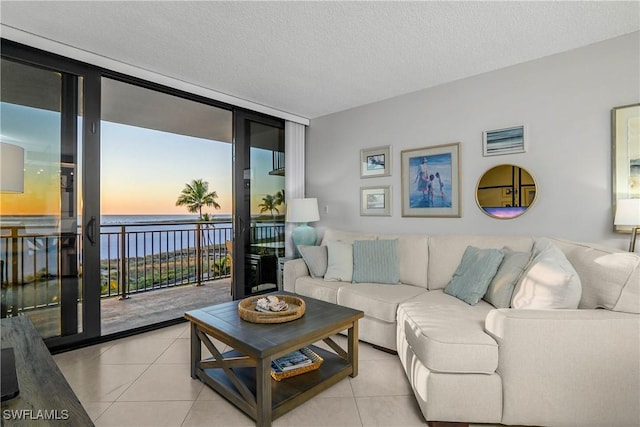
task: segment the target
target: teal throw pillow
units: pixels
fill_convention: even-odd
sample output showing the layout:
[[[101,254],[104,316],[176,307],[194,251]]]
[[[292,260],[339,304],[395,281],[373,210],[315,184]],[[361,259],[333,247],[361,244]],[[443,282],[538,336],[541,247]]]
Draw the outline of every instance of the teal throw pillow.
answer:
[[[511,305],[511,301],[515,286],[528,264],[532,254],[525,252],[520,252],[514,251],[506,247],[502,249],[504,257],[496,274],[491,282],[483,299],[497,308],[509,308]]]
[[[395,284],[399,283],[400,279],[399,267],[398,246],[397,240],[358,240],[353,242],[353,261],[354,265],[353,278],[353,283],[372,283]]]
[[[480,249],[469,245],[465,251],[461,261],[451,280],[445,288],[444,292],[460,299],[471,305],[476,305],[485,294],[501,263],[504,255],[499,249]]]

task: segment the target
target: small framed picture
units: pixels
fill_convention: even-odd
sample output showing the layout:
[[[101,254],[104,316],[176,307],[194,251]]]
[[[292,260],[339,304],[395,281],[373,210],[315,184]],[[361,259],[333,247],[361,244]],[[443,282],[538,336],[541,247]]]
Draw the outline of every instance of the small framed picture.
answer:
[[[360,216],[391,216],[391,187],[387,185],[388,186],[361,187],[360,192],[361,205],[360,210]]]
[[[522,153],[526,151],[526,129],[524,125],[501,129],[486,131],[483,132],[483,155],[486,156],[500,155]]]
[[[368,149],[361,149],[360,160],[361,165],[360,176],[361,178],[365,178],[389,176],[391,175],[391,146],[387,146],[383,147],[380,147]]]

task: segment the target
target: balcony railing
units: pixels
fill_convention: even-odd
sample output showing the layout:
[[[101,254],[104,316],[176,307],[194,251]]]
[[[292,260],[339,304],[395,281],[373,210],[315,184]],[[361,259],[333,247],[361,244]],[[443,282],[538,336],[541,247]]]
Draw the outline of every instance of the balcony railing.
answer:
[[[197,284],[230,276],[230,259],[225,242],[234,238],[230,222],[176,222],[104,224],[100,228],[101,259],[100,264],[101,296],[126,298],[131,294],[190,284]],[[57,306],[60,302],[60,289],[62,274],[66,267],[61,265],[60,246],[69,246],[69,236],[62,236],[50,227],[38,226],[1,226],[0,231],[0,266],[2,289],[2,317],[49,306]],[[284,224],[276,222],[251,224],[251,242],[262,250],[280,256],[284,245]],[[81,240],[79,230],[72,247],[66,254],[75,254],[79,276],[82,276]]]

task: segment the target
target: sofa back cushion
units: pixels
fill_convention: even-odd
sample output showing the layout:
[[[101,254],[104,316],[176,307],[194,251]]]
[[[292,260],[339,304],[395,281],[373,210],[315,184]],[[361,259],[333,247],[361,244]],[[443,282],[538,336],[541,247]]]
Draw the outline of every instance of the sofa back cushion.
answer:
[[[532,237],[507,236],[456,235],[444,235],[440,236],[432,236],[428,238],[428,290],[444,289],[453,276],[462,259],[463,254],[468,246],[473,246],[483,249],[500,249],[506,246],[512,250],[517,251],[531,252],[534,240]]]
[[[324,233],[321,245],[326,245],[326,241],[339,241],[351,243],[357,240],[398,240],[398,259],[399,265],[400,283],[427,288],[428,248],[428,236],[424,234],[411,233],[407,234],[385,234],[361,233],[327,229]]]
[[[559,239],[549,239],[561,249],[580,277],[582,284],[582,294],[578,308],[586,309],[601,308],[632,313],[640,313],[640,256],[635,254],[589,244],[575,242]]]
[[[339,241],[353,244],[354,241],[359,240],[374,240],[377,238],[376,234],[370,233],[365,233],[344,231],[331,229],[327,229],[324,233],[321,245],[325,245],[329,241]]]
[[[427,288],[428,249],[428,236],[421,234],[408,234],[386,235],[381,234],[377,236],[381,240],[397,240],[398,244],[398,254],[400,279],[400,283]]]

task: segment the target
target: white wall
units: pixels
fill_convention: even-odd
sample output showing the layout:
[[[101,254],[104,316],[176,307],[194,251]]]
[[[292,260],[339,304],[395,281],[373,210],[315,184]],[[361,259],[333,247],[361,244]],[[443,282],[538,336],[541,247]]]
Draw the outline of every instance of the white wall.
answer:
[[[628,247],[629,235],[612,233],[611,123],[610,116],[613,107],[640,102],[640,32],[586,47],[349,110],[313,119],[307,129],[306,188],[307,197],[318,197],[322,220],[314,225],[321,231],[329,227],[347,230],[403,233],[416,232],[431,234],[461,233],[553,236],[588,242],[596,242],[624,249]],[[452,143],[461,142],[461,218],[406,218],[401,216],[401,177],[400,154],[402,150]],[[475,203],[475,187],[480,176],[491,167],[505,162],[526,167],[538,183],[537,201],[527,213],[513,220],[492,219],[481,212]],[[526,153],[487,157],[482,156],[482,131],[520,124],[528,125],[529,148]],[[359,190],[361,186],[392,185],[392,217],[360,217],[359,212]],[[359,174],[360,149],[387,145],[392,146],[392,177],[360,179]]]

